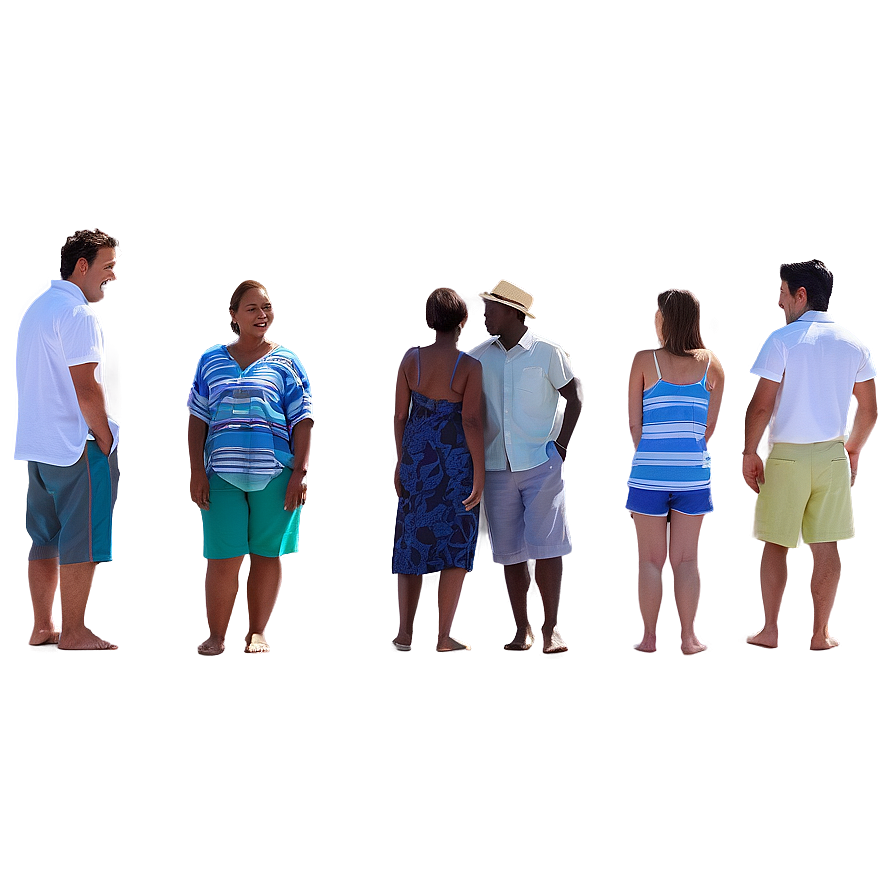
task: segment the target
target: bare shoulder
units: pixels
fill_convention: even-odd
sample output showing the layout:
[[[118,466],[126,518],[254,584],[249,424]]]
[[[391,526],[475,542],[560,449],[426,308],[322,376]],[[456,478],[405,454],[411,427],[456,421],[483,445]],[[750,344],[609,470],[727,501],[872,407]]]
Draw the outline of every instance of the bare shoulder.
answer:
[[[649,366],[650,369],[653,369],[654,353],[659,350],[648,349],[636,352],[633,359],[632,366],[633,369],[642,369]]]

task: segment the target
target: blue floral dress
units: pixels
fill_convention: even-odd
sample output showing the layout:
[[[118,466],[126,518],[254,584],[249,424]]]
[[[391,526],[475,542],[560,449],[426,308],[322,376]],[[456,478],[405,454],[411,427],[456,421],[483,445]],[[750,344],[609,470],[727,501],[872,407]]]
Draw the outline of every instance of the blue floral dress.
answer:
[[[473,483],[473,465],[462,425],[462,402],[431,399],[412,390],[412,406],[403,437],[399,477],[404,493],[398,503],[393,556],[393,574],[419,575],[451,568],[472,569],[478,533],[479,505],[468,512],[461,503],[470,495]]]

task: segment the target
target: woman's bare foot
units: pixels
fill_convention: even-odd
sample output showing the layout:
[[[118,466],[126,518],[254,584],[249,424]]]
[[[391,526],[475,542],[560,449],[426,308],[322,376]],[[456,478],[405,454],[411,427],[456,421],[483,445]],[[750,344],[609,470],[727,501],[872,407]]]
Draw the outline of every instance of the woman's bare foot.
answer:
[[[270,652],[270,646],[266,640],[263,633],[253,633],[245,637],[246,646],[244,652],[249,654],[266,653]]]
[[[411,650],[411,644],[412,638],[411,634],[399,633],[392,642],[396,649],[403,652]]]
[[[747,643],[756,646],[767,648],[776,648],[778,645],[778,633],[776,628],[765,627],[759,632],[747,638]]]
[[[568,648],[556,628],[547,632],[543,626],[542,629],[544,643],[543,654],[556,654],[566,652]]]
[[[30,646],[58,645],[60,635],[52,625],[50,629],[34,629],[29,642]]]
[[[634,645],[634,649],[643,652],[651,653],[656,651],[656,634],[649,634],[645,633],[642,640],[639,644]]]
[[[90,630],[85,627],[73,633],[67,630],[62,632],[57,643],[57,648],[65,650],[116,650],[117,646],[98,637]]]
[[[512,641],[504,645],[504,650],[517,651],[525,651],[530,649],[534,643],[534,636],[531,627],[527,626],[524,630],[518,630]]]
[[[690,636],[690,637],[682,639],[681,649],[683,654],[688,655],[696,654],[706,650],[706,645],[702,644],[695,636]]]
[[[208,639],[198,646],[198,654],[205,656],[211,656],[220,655],[224,650],[224,639],[210,636]]]
[[[830,637],[827,626],[825,626],[821,633],[813,636],[810,642],[810,650],[827,650],[839,646],[839,642]]]
[[[470,647],[450,637],[445,637],[447,638],[437,640],[437,652],[445,652],[461,650],[470,650]]]

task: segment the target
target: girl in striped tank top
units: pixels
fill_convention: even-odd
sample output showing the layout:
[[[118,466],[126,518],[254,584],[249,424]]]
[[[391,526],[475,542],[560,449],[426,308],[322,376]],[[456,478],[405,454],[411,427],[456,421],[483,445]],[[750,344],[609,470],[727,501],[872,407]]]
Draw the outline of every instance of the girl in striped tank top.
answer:
[[[725,377],[717,358],[704,347],[699,331],[699,303],[689,290],[670,290],[659,295],[655,323],[662,349],[640,351],[634,357],[629,386],[629,417],[631,434],[636,449],[629,481],[629,497],[626,505],[635,523],[639,553],[639,600],[645,635],[635,649],[652,653],[656,647],[656,627],[662,595],[662,572],[668,555],[673,572],[675,598],[680,618],[683,654],[694,654],[706,649],[693,632],[700,587],[697,559],[699,534],[704,514],[712,510],[709,457],[706,446],[717,421]]]

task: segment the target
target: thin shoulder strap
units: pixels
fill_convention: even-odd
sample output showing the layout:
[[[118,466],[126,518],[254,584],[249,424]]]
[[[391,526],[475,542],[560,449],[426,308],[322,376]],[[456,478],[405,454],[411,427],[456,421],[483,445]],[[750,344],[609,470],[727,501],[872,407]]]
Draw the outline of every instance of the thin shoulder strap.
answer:
[[[417,350],[417,363],[418,369],[417,386],[419,387],[420,383],[421,373],[420,347],[418,345]]]
[[[449,384],[449,391],[453,390],[453,383],[456,371],[460,360],[464,353],[463,352],[459,352],[454,366]]]
[[[653,354],[657,375],[660,380],[662,377],[655,350]]]

